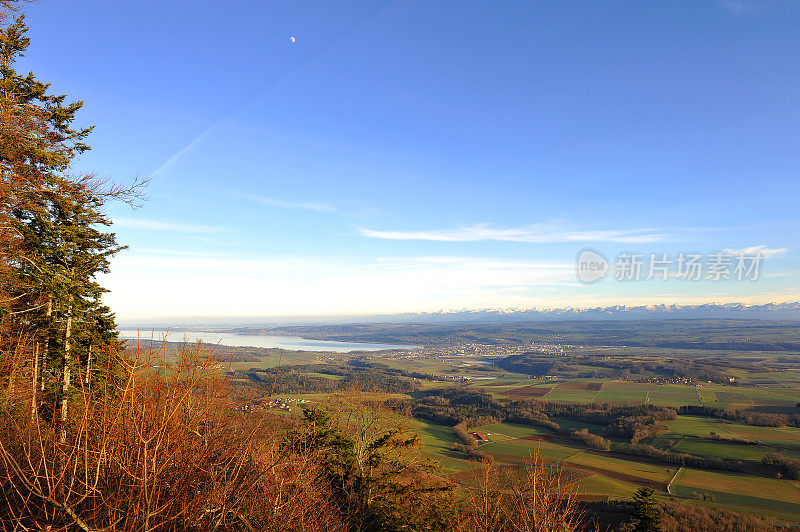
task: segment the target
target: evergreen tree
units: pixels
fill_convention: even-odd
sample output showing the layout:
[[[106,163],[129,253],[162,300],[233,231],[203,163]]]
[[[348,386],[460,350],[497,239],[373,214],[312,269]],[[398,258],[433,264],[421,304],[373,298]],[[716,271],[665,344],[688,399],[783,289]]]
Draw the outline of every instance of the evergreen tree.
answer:
[[[653,498],[654,490],[646,487],[641,487],[634,493],[634,508],[633,515],[638,521],[634,530],[638,532],[656,532],[659,530],[660,516],[660,512]]]
[[[42,171],[51,173],[51,178],[60,179],[53,173],[66,170],[74,157],[91,148],[83,142],[93,127],[74,129],[72,125],[77,112],[83,105],[82,101],[73,102],[65,105],[66,95],[53,95],[48,93],[50,85],[37,80],[32,71],[25,75],[18,73],[14,67],[17,60],[23,56],[31,41],[25,35],[28,29],[22,14],[6,28],[0,28],[0,97],[5,105],[13,106],[18,115],[32,108],[47,125],[46,135],[39,138],[29,137],[25,143],[17,146],[18,157]],[[5,163],[5,159],[0,159],[0,163]]]
[[[103,230],[111,224],[101,209],[107,198],[89,178],[73,178],[68,173],[72,159],[90,148],[84,141],[92,128],[76,128],[73,124],[82,102],[65,103],[67,96],[50,94],[49,85],[38,80],[33,73],[19,74],[14,65],[29,46],[23,15],[0,30],[0,113],[4,119],[0,132],[0,289],[0,352],[8,359],[12,346],[14,353],[22,352],[20,339],[27,338],[35,391],[39,387],[38,380],[52,382],[47,391],[61,395],[62,434],[66,427],[69,397],[79,368],[83,371],[86,385],[92,357],[101,357],[117,344],[113,314],[99,301],[104,289],[97,283],[96,276],[109,271],[109,257],[121,249],[113,233]]]
[[[330,414],[322,409],[303,409],[304,430],[290,430],[284,444],[293,450],[312,454],[323,467],[341,509],[357,530],[388,532],[407,530],[445,530],[455,517],[449,487],[428,484],[411,474],[404,455],[421,444],[420,436],[415,433],[404,433],[396,429],[389,429],[366,441],[361,454],[354,438],[332,425]]]

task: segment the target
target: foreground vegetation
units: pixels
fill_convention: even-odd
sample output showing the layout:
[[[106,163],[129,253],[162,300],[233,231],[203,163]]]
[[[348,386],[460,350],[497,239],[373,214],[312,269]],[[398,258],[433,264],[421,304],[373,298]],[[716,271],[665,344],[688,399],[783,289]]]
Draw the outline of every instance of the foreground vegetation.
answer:
[[[364,395],[348,393],[329,403],[328,409],[307,408],[296,418],[242,409],[257,391],[224,381],[200,346],[171,353],[138,350],[106,355],[117,360],[117,379],[98,388],[83,385],[71,403],[67,425],[46,406],[31,413],[26,391],[0,396],[0,485],[3,491],[0,514],[3,529],[168,530],[575,530],[582,521],[574,487],[556,470],[534,456],[512,475],[488,465],[470,492],[456,491],[456,484],[435,474],[421,452],[421,436],[388,409],[368,408]]]

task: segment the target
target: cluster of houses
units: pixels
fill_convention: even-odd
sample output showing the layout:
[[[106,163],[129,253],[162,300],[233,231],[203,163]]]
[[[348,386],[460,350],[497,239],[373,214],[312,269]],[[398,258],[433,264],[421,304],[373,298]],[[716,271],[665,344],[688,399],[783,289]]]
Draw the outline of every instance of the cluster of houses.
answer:
[[[307,404],[311,402],[305,399],[287,398],[276,398],[268,401],[264,400],[241,404],[237,406],[236,410],[245,412],[254,411],[263,411],[269,409],[277,409],[290,412],[292,403],[299,404]]]
[[[291,403],[304,404],[310,403],[307,399],[284,398],[277,398],[270,401],[267,405],[268,408],[275,408],[286,411],[291,411]]]
[[[642,377],[632,378],[620,377],[620,380],[639,383],[668,384],[693,384],[697,381],[693,378],[683,377],[666,377],[655,376],[651,377]]]
[[[688,377],[660,377],[656,376],[654,377],[646,377],[630,378],[620,377],[620,380],[632,382],[643,383],[668,384],[676,384],[695,385],[699,382],[704,383],[702,382],[712,383],[712,381],[699,381],[696,379]],[[737,384],[736,377],[729,376],[726,377],[726,381],[731,384]]]

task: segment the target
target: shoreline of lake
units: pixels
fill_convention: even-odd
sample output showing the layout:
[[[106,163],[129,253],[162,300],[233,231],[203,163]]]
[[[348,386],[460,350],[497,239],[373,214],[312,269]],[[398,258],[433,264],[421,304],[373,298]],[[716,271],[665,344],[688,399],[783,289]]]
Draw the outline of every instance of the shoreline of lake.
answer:
[[[298,336],[280,335],[250,335],[227,332],[150,330],[123,329],[118,331],[120,338],[130,340],[146,340],[174,342],[194,342],[199,340],[212,345],[220,345],[232,347],[274,348],[297,351],[316,351],[345,353],[355,351],[377,351],[395,349],[413,349],[417,346],[371,343],[347,342],[328,340],[321,340],[309,339]]]

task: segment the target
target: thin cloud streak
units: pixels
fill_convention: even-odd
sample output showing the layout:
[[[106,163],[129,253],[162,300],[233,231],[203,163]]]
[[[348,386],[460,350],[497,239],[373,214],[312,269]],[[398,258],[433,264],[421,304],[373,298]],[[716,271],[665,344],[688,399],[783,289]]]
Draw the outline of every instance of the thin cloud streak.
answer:
[[[664,240],[669,236],[651,229],[584,231],[569,231],[550,224],[541,224],[501,229],[492,228],[487,224],[464,226],[452,229],[425,231],[384,231],[359,228],[361,236],[372,238],[396,240],[416,240],[454,242],[499,241],[532,243],[583,242],[612,242],[632,244],[656,242]]]
[[[212,133],[226,125],[237,122],[244,115],[263,104],[265,95],[294,79],[320,61],[329,51],[352,37],[357,30],[353,30],[345,37],[323,49],[304,63],[291,70],[287,73],[268,84],[261,89],[256,97],[214,123],[190,141],[187,145],[170,156],[165,162],[148,176],[155,177],[171,166],[185,155],[191,152],[208,138]],[[367,26],[391,11],[398,2],[394,1],[383,8],[366,22],[363,27]]]
[[[172,155],[163,164],[150,174],[150,177],[157,177],[162,172],[171,166],[186,154],[192,151],[215,131],[225,123],[226,119],[223,119],[212,125],[195,138],[183,148]]]
[[[752,246],[739,249],[726,248],[721,252],[732,255],[759,255],[766,258],[782,254],[789,250],[786,248],[769,248],[768,246],[761,244],[763,245]]]
[[[718,0],[717,3],[723,9],[735,15],[743,15],[763,11],[773,6],[773,2],[753,0]]]
[[[220,232],[219,228],[205,225],[185,224],[162,221],[141,219],[120,218],[113,221],[113,225],[117,227],[155,231],[166,231],[173,232],[194,233],[211,234]]]
[[[323,212],[339,214],[339,210],[332,206],[316,202],[295,202],[282,200],[270,197],[261,196],[246,194],[239,194],[235,196],[249,200],[268,206],[283,208],[307,210],[318,212]]]
[[[376,213],[376,210],[371,207],[362,206],[353,210],[347,210],[325,203],[314,201],[290,201],[267,196],[234,192],[229,194],[231,197],[246,200],[273,207],[304,210],[322,213],[326,213],[351,218],[363,218]]]

